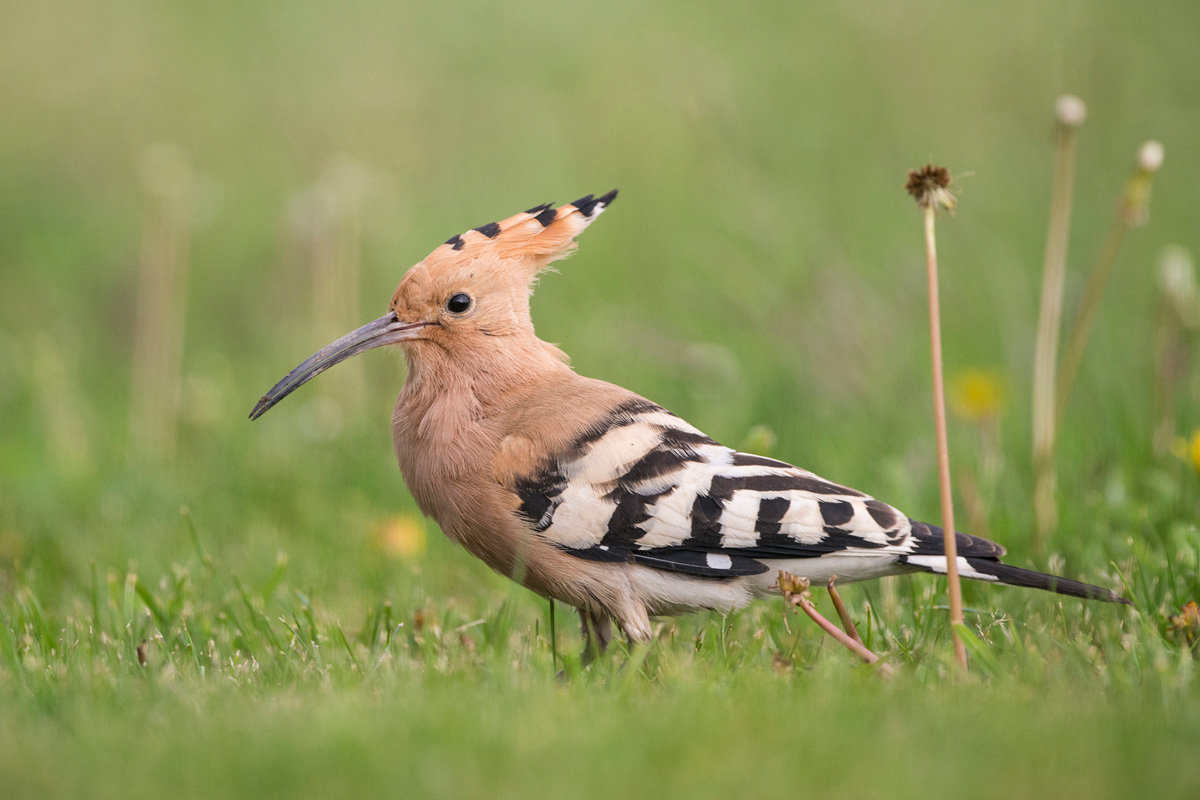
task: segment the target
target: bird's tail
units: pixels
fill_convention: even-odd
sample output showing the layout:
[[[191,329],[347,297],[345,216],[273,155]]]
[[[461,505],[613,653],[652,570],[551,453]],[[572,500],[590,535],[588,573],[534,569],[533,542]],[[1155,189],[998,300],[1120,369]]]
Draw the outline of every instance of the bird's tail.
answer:
[[[1022,587],[1034,588],[1080,598],[1127,604],[1132,602],[1110,590],[1065,578],[1004,564],[993,558],[980,558],[959,556],[958,561],[959,573],[963,577],[984,581]],[[947,560],[945,555],[910,555],[903,557],[902,561],[925,571],[944,575],[947,571]]]

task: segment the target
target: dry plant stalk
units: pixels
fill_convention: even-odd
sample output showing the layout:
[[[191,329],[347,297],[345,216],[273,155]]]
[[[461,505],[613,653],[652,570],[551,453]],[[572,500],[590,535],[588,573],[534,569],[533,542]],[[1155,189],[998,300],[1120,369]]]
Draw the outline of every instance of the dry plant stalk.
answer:
[[[329,341],[359,318],[359,296],[362,259],[364,218],[363,205],[371,189],[372,175],[366,166],[348,156],[338,155],[324,165],[316,181],[293,197],[289,205],[286,243],[289,262],[296,268],[298,282],[307,283],[311,291],[311,324],[308,331],[320,344]],[[323,389],[322,398],[333,403],[329,408],[339,419],[353,416],[352,411],[363,395],[364,373],[361,364],[351,364],[342,379]]]
[[[82,396],[75,378],[79,374],[75,366],[76,354],[68,351],[63,342],[43,332],[37,336],[29,366],[38,407],[45,423],[45,447],[53,462],[62,474],[71,477],[79,477],[90,471],[93,466],[89,409]]]
[[[1159,321],[1155,344],[1156,384],[1158,419],[1153,440],[1156,454],[1164,456],[1170,453],[1176,437],[1176,396],[1179,386],[1186,381],[1193,359],[1195,332],[1200,325],[1200,295],[1197,291],[1194,262],[1190,252],[1182,246],[1172,245],[1163,249],[1159,261],[1160,300]]]
[[[350,324],[356,324],[359,316],[359,295],[363,230],[362,207],[370,179],[366,167],[342,155],[326,165],[315,190],[316,212],[311,234],[311,256],[313,299],[313,328],[317,342],[323,343],[335,338]],[[363,395],[364,374],[361,365],[353,365],[353,369],[325,391],[349,413]]]
[[[1148,219],[1148,207],[1153,180],[1163,161],[1163,147],[1158,141],[1147,141],[1139,150],[1135,169],[1123,188],[1109,233],[1085,287],[1084,294],[1065,349],[1056,388],[1055,422],[1061,423],[1082,359],[1094,317],[1125,235],[1130,229],[1143,225]]]
[[[1032,412],[1035,483],[1036,542],[1038,547],[1050,536],[1057,524],[1053,454],[1056,438],[1056,376],[1076,157],[1077,132],[1086,118],[1086,107],[1081,99],[1072,95],[1063,95],[1056,100],[1055,109],[1057,134],[1055,165],[1044,265],[1042,293],[1035,353]]]
[[[848,624],[848,631],[844,632],[817,611],[812,601],[809,580],[781,570],[778,574],[777,586],[785,599],[794,607],[800,608],[824,631],[869,664],[879,664],[879,674],[887,678],[895,673],[890,665],[880,661],[879,656],[864,646],[858,635],[840,598],[833,588],[833,578],[829,582],[828,587],[838,612]]]
[[[963,624],[961,585],[958,568],[949,459],[941,336],[935,228],[935,220],[938,209],[953,211],[957,201],[948,188],[951,180],[949,171],[943,167],[928,164],[921,169],[910,171],[905,188],[923,210],[927,260],[932,368],[938,469],[951,620],[955,657],[963,671],[967,670],[967,655],[965,646],[957,632],[957,626]]]
[[[848,611],[834,585],[837,577],[836,575],[832,575],[827,582],[827,590],[841,621],[844,630],[857,642],[865,646],[861,637],[858,632]]]
[[[133,360],[133,383],[130,410],[130,454],[137,457],[165,458],[175,451],[181,399],[183,337],[190,236],[192,173],[186,154],[177,145],[161,144],[148,149],[142,160],[141,174],[147,205],[140,262]]]

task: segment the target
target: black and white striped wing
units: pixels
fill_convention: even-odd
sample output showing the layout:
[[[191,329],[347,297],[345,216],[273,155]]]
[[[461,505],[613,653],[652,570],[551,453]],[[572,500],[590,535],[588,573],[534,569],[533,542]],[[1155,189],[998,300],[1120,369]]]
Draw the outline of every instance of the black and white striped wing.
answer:
[[[941,551],[940,530],[910,520],[897,510],[858,491],[831,483],[808,471],[772,459],[737,452],[719,444],[679,418],[647,400],[633,400],[622,405],[576,441],[570,449],[518,487],[521,513],[535,532],[562,549],[584,559],[639,563],[665,570],[714,577],[753,575],[773,569],[763,561],[859,554],[892,563]],[[992,550],[979,556],[998,557],[1003,549],[987,541]],[[978,539],[962,536],[978,550]]]

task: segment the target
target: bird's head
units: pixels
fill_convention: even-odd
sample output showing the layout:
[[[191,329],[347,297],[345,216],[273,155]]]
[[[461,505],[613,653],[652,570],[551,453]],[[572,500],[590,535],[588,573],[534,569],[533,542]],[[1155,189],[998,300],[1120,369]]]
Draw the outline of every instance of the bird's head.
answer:
[[[256,419],[305,382],[347,358],[383,345],[402,344],[412,355],[431,347],[451,359],[485,351],[512,337],[534,338],[528,303],[537,275],[553,262],[572,254],[577,236],[617,197],[615,190],[597,199],[591,195],[559,208],[546,204],[452,237],[409,270],[396,289],[387,314],[333,342],[299,365],[261,398],[249,418]]]

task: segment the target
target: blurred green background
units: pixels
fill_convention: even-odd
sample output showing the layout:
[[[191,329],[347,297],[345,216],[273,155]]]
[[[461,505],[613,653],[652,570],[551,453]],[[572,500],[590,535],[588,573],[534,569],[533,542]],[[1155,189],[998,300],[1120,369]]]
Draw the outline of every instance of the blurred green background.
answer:
[[[1084,97],[1091,111],[1081,136],[1068,294],[1068,319],[1138,145],[1152,137],[1166,145],[1149,226],[1129,236],[1101,313],[1062,441],[1064,496],[1101,491],[1110,477],[1140,470],[1152,456],[1156,259],[1167,242],[1196,248],[1200,66],[1191,41],[1200,13],[1195,3],[1013,3],[988,8],[949,3],[562,4],[174,3],[8,4],[0,31],[0,275],[0,564],[44,558],[56,575],[95,559],[163,566],[187,547],[172,519],[188,503],[229,554],[293,551],[293,566],[315,577],[360,574],[375,517],[410,506],[392,459],[386,419],[404,374],[392,353],[364,355],[360,367],[332,373],[253,426],[244,417],[260,393],[318,346],[380,314],[403,272],[449,235],[541,202],[621,188],[621,199],[538,291],[533,310],[541,337],[562,344],[580,372],[623,384],[673,409],[721,440],[737,445],[755,423],[774,429],[778,454],[931,518],[935,513],[920,219],[901,187],[907,170],[934,158],[957,174],[962,210],[940,226],[947,370],[986,369],[1004,386],[1003,475],[988,512],[1019,551],[1032,521],[1027,500],[1028,396],[1052,162],[1052,100],[1066,90]],[[155,230],[154,172],[165,151],[190,169],[185,309],[177,451],[159,459],[134,446],[132,369],[142,241]],[[360,263],[356,285],[329,310],[314,309],[314,241],[331,228],[334,248]],[[1067,502],[1060,549],[1099,532]],[[974,432],[960,427],[954,438],[958,466],[977,460]],[[1184,392],[1181,426],[1200,424],[1193,392]]]
[[[638,3],[130,2],[3,3],[0,31],[0,597],[31,586],[49,608],[72,608],[96,568],[162,576],[195,552],[179,510],[185,505],[220,568],[267,587],[279,572],[346,618],[387,599],[401,607],[490,606],[508,587],[420,521],[394,464],[387,420],[404,371],[398,355],[375,351],[320,378],[253,425],[245,418],[260,394],[320,345],[381,314],[403,272],[450,235],[539,203],[620,188],[619,201],[582,237],[580,253],[542,281],[532,308],[540,336],[564,347],[578,372],[624,385],[661,403],[729,445],[752,444],[884,499],[923,519],[937,519],[920,215],[902,189],[907,171],[932,159],[955,172],[960,212],[939,223],[945,351],[950,382],[978,369],[1001,391],[986,425],[958,416],[950,431],[955,472],[976,488],[958,527],[1000,539],[1023,565],[1061,553],[1068,573],[1098,579],[1139,540],[1161,565],[1196,536],[1197,476],[1189,461],[1152,446],[1158,419],[1155,346],[1163,322],[1157,264],[1166,245],[1198,249],[1200,5],[1189,0],[1143,4],[1104,2]],[[1053,155],[1053,100],[1064,91],[1081,95],[1090,110],[1080,140],[1067,292],[1068,321],[1112,217],[1117,193],[1145,139],[1166,146],[1147,225],[1129,235],[1101,309],[1062,435],[1059,461],[1061,529],[1039,554],[1031,537],[1029,395]],[[181,287],[149,341],[182,337],[178,366],[135,384],[141,272],[172,264]],[[1200,425],[1194,352],[1188,356],[1170,425],[1183,438]],[[540,606],[520,594],[518,624],[533,624]],[[174,415],[179,414],[165,439],[142,430]],[[971,589],[984,605],[1013,596]]]

